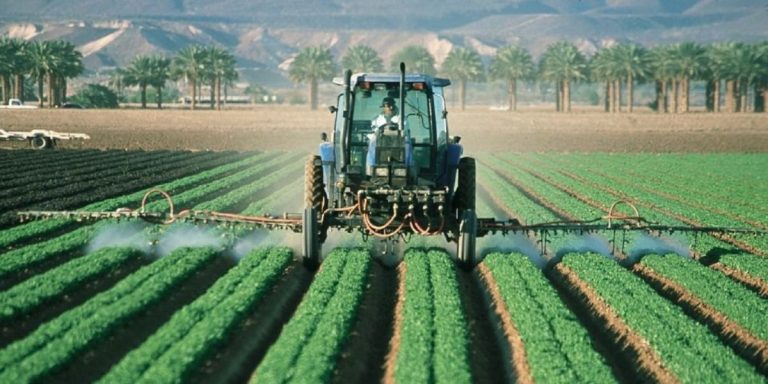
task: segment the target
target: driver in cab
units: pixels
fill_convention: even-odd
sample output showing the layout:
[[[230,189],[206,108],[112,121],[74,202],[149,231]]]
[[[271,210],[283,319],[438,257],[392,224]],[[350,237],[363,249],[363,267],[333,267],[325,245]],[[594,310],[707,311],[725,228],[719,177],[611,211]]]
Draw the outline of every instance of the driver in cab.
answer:
[[[382,101],[381,105],[382,111],[372,122],[371,126],[374,131],[383,127],[387,127],[392,130],[396,130],[398,128],[399,120],[398,110],[392,97],[385,97]]]

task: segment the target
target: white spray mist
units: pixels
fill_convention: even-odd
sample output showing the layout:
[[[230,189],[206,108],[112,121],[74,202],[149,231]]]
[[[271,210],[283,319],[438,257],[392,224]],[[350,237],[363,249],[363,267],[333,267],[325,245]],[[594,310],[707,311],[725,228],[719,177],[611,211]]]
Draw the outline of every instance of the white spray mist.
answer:
[[[517,233],[508,236],[494,235],[479,238],[477,244],[478,254],[483,256],[489,253],[494,252],[510,253],[515,252],[523,254],[528,257],[531,262],[536,266],[541,269],[547,264],[547,260],[542,256],[540,248],[532,239],[522,234]]]
[[[572,253],[597,253],[610,258],[615,259],[611,252],[612,248],[609,243],[604,237],[592,234],[586,234],[584,235],[574,236],[567,239],[560,248],[557,249],[553,262],[559,262],[565,254]]]
[[[692,256],[689,248],[683,244],[682,240],[667,236],[662,236],[658,237],[645,234],[639,234],[630,245],[628,255],[628,263],[636,263],[642,256],[650,254],[657,254],[661,255],[673,253],[684,257],[691,258]]]
[[[128,221],[118,223],[105,225],[99,229],[89,242],[86,248],[88,254],[107,247],[131,247],[141,251],[146,254],[150,253],[151,242],[145,230],[149,224],[142,221]]]
[[[169,227],[161,236],[157,241],[154,249],[157,256],[165,256],[177,249],[181,247],[211,247],[219,249],[223,249],[226,244],[225,236],[213,226],[203,226],[183,223],[181,224],[175,224]]]

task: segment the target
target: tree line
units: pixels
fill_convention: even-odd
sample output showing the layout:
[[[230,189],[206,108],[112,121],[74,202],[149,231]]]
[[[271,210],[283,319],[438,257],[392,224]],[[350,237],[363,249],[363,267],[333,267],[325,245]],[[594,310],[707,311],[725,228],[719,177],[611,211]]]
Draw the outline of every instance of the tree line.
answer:
[[[169,58],[162,55],[138,55],[124,68],[119,68],[111,74],[109,84],[120,93],[124,87],[138,86],[140,94],[142,108],[146,108],[148,87],[156,89],[158,108],[162,107],[162,91],[168,80],[186,80],[192,93],[190,100],[192,110],[196,108],[200,91],[204,84],[210,85],[211,108],[221,106],[222,88],[236,80],[238,76],[235,57],[228,51],[220,47],[192,45],[181,49],[174,58]],[[66,99],[66,80],[79,76],[83,72],[82,55],[71,43],[62,40],[46,41],[28,41],[10,38],[0,38],[0,94],[4,103],[10,98],[23,99],[25,78],[31,78],[38,86],[38,106],[43,107],[45,98],[48,107],[60,106]],[[47,84],[48,91],[46,96],[43,90]]]
[[[453,47],[438,70],[434,56],[424,47],[412,45],[403,48],[394,54],[387,68],[378,52],[365,44],[349,47],[341,59],[341,68],[362,72],[398,71],[399,62],[405,62],[409,71],[448,77],[457,83],[461,110],[465,108],[467,83],[501,79],[506,85],[510,111],[517,110],[517,88],[520,81],[546,82],[555,85],[555,110],[565,112],[571,111],[571,94],[574,83],[599,83],[603,89],[603,107],[606,112],[634,111],[634,88],[639,84],[654,84],[656,97],[653,106],[658,112],[687,113],[690,107],[691,81],[705,81],[706,110],[735,112],[764,111],[768,95],[768,42],[753,44],[730,42],[704,45],[688,42],[646,48],[638,44],[624,43],[601,49],[588,58],[572,42],[561,41],[550,44],[536,62],[526,49],[516,46],[506,46],[499,49],[486,66],[478,51],[468,47]],[[191,109],[196,108],[203,84],[209,86],[211,107],[221,108],[222,90],[238,78],[235,58],[228,50],[219,47],[194,45],[183,48],[172,59],[161,55],[138,55],[125,67],[112,72],[109,84],[119,92],[126,86],[139,86],[142,107],[146,107],[148,86],[156,90],[158,107],[162,106],[162,90],[168,80],[183,80],[189,85]],[[67,81],[83,73],[82,56],[71,43],[64,41],[29,41],[0,37],[0,89],[3,101],[11,97],[22,98],[25,76],[37,84],[38,106],[43,107],[46,84],[48,107],[58,106],[65,100]],[[293,82],[307,84],[310,109],[317,109],[319,81],[330,81],[340,70],[330,49],[318,45],[300,50],[289,67],[288,74]]]
[[[473,81],[502,80],[506,85],[510,112],[517,110],[517,86],[520,81],[549,82],[555,86],[555,103],[557,111],[567,112],[571,110],[571,90],[574,83],[589,82],[601,84],[604,89],[603,109],[607,112],[633,111],[635,85],[644,83],[655,84],[656,98],[652,106],[659,112],[688,112],[690,107],[691,80],[706,81],[706,109],[715,112],[725,111],[732,112],[763,111],[768,100],[768,42],[749,44],[732,42],[712,44],[705,46],[689,42],[657,46],[649,49],[637,44],[623,43],[602,49],[590,57],[583,54],[573,43],[561,41],[550,44],[536,63],[527,49],[516,46],[506,46],[499,49],[487,67],[478,52],[469,47],[453,47],[438,70],[435,59],[424,47],[407,46],[395,54],[387,70],[396,71],[401,61],[412,71],[433,75],[440,74],[457,82],[461,109],[465,108],[466,84]],[[330,48],[310,47],[299,52],[288,73],[295,82],[310,82],[309,95],[311,108],[316,108],[317,86],[318,80],[329,80],[337,71]],[[341,61],[342,66],[354,71],[373,72],[385,70],[383,62],[375,50],[365,45],[349,47]]]
[[[47,84],[47,94],[48,107],[58,106],[65,100],[67,85],[67,80],[76,77],[83,72],[82,55],[72,43],[63,40],[47,41],[25,41],[20,39],[0,38],[0,91],[4,104],[11,98],[24,99],[24,80],[27,76],[37,84],[38,106],[43,107],[44,88]]]

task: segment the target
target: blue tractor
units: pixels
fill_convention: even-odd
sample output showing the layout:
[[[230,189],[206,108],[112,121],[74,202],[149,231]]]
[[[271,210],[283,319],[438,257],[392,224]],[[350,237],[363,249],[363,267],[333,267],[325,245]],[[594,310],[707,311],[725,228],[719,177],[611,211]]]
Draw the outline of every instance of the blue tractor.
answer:
[[[390,74],[346,73],[344,78],[333,81],[344,88],[338,97],[337,105],[330,108],[335,115],[334,129],[330,139],[323,133],[319,153],[308,158],[305,170],[305,203],[302,221],[304,263],[313,268],[320,264],[321,244],[326,240],[329,228],[361,232],[364,237],[380,239],[384,252],[401,249],[402,243],[410,235],[428,236],[441,235],[448,241],[457,243],[457,258],[463,265],[471,267],[475,260],[475,242],[477,234],[477,218],[475,212],[475,160],[461,155],[463,151],[458,138],[449,136],[444,88],[450,85],[450,80],[421,74],[406,74],[405,65],[401,64],[399,73]],[[388,119],[380,115],[382,108],[390,109]]]

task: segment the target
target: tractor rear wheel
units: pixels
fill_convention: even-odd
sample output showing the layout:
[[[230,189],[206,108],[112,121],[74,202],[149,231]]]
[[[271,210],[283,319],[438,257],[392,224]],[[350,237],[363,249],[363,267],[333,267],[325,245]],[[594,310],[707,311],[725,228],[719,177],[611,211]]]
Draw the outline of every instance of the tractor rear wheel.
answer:
[[[471,209],[467,209],[463,211],[462,210],[459,228],[459,234],[457,242],[457,255],[460,265],[467,270],[471,270],[476,265],[476,246],[477,224],[477,219],[475,211]]]
[[[319,213],[323,208],[325,197],[322,162],[320,156],[314,155],[309,157],[305,165],[305,208],[312,207],[316,209]]]
[[[458,184],[453,199],[453,208],[460,214],[466,210],[475,210],[476,203],[475,199],[476,187],[476,170],[475,159],[470,157],[464,157],[460,159],[458,166]]]
[[[303,232],[303,236],[302,259],[305,267],[312,270],[316,269],[320,264],[321,244],[319,234],[319,224],[317,218],[317,211],[312,207],[308,207],[304,209],[303,218],[302,228]]]
[[[320,156],[312,155],[307,160],[305,167],[305,208],[312,207],[314,208],[318,217],[322,215],[323,210],[326,208],[328,201],[325,191],[323,170],[322,163]],[[319,229],[320,243],[326,241],[328,227],[325,222],[321,222]]]

